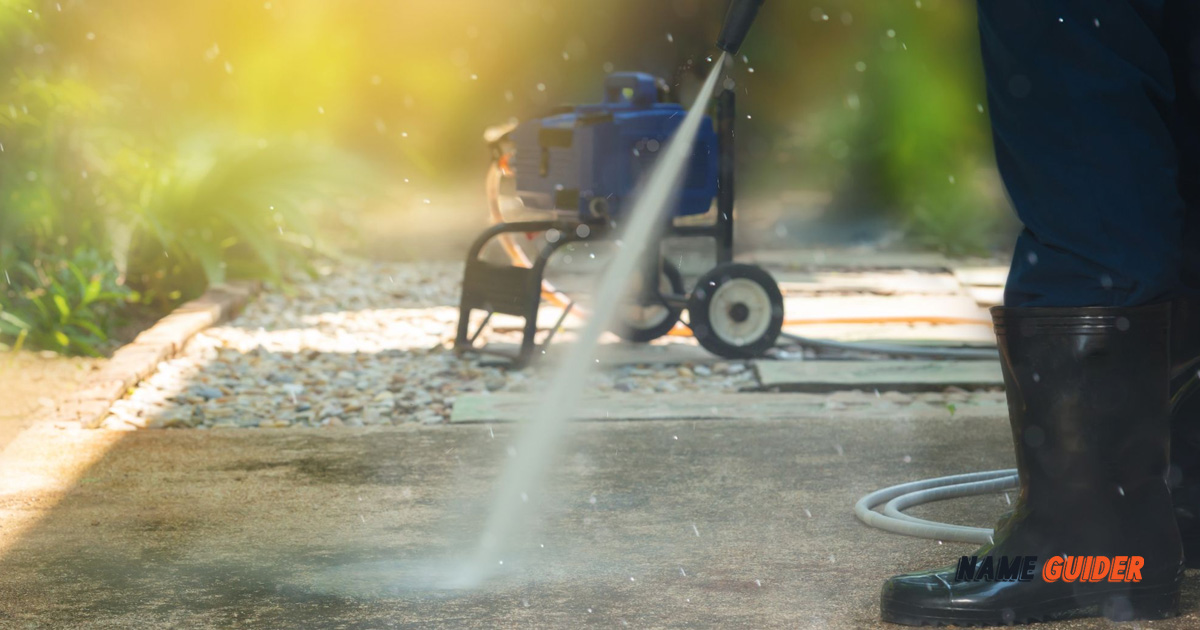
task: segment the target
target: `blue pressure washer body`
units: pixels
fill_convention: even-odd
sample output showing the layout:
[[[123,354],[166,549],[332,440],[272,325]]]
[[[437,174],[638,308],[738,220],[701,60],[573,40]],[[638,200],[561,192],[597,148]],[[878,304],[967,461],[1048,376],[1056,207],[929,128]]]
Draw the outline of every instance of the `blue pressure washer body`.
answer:
[[[474,343],[496,312],[525,318],[518,353],[507,356],[513,366],[522,366],[548,345],[575,303],[570,301],[557,323],[537,342],[537,316],[543,296],[545,267],[554,253],[570,244],[612,240],[623,215],[631,210],[633,197],[687,114],[679,104],[666,101],[664,83],[648,74],[619,72],[606,78],[602,103],[570,107],[488,134],[497,172],[514,180],[515,194],[524,208],[542,211],[552,219],[496,223],[475,240],[466,258],[455,350],[495,353]],[[783,322],[782,296],[776,283],[763,268],[732,262],[735,92],[726,89],[716,97],[715,116],[704,117],[677,201],[669,216],[636,284],[640,287],[612,332],[629,341],[647,342],[671,332],[686,309],[693,336],[710,352],[733,359],[758,356],[775,344]],[[661,238],[707,238],[715,244],[715,264],[688,289],[678,268],[661,257]],[[510,253],[510,265],[485,260],[485,250],[490,244],[523,234],[537,244],[541,252],[528,265]],[[475,309],[487,315],[472,333],[470,317]],[[495,213],[499,212],[499,185],[491,201]]]
[[[651,169],[666,143],[684,119],[686,112],[681,105],[664,101],[664,91],[655,77],[641,73],[615,73],[605,79],[603,103],[572,107],[568,110],[521,124],[511,133],[516,152],[512,164],[516,172],[516,194],[528,209],[577,211],[581,221],[588,222],[619,219],[636,186]],[[673,214],[678,217],[707,213],[718,191],[719,163],[719,143],[711,119],[707,117],[698,136],[681,195]]]

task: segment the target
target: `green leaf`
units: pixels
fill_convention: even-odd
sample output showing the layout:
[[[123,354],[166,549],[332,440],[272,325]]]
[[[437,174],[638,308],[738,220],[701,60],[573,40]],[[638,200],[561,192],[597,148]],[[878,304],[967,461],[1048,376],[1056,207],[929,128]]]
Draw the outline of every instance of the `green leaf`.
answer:
[[[50,311],[40,297],[34,295],[30,295],[29,298],[30,303],[37,309],[42,318],[47,319],[51,319]]]
[[[54,294],[52,299],[60,314],[60,323],[66,324],[71,314],[71,308],[63,295],[59,294]]]
[[[81,306],[86,306],[98,299],[101,295],[103,286],[101,276],[97,275],[84,287],[82,300],[81,301]]]
[[[83,329],[89,332],[100,341],[107,341],[108,335],[93,322],[83,318],[75,317],[77,318],[72,318],[69,324]]]
[[[13,313],[6,311],[0,311],[0,321],[7,322],[18,329],[23,331],[27,331],[32,327],[29,323],[23,320]]]

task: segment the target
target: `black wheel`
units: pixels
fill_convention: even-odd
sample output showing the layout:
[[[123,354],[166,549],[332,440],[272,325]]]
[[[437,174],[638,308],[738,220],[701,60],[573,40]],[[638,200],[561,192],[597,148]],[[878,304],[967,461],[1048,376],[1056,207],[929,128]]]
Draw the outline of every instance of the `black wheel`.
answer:
[[[639,298],[621,308],[613,332],[624,340],[639,343],[646,343],[665,335],[673,328],[680,318],[683,309],[670,306],[660,301],[649,299],[642,295],[640,275],[632,288]],[[659,292],[666,294],[684,295],[683,280],[680,271],[671,263],[663,261],[661,267]]]
[[[760,356],[774,345],[781,331],[784,318],[783,298],[777,283],[767,271],[754,265],[728,263],[716,266],[700,278],[688,302],[690,325],[695,337],[702,347],[719,356],[727,358],[750,358]]]

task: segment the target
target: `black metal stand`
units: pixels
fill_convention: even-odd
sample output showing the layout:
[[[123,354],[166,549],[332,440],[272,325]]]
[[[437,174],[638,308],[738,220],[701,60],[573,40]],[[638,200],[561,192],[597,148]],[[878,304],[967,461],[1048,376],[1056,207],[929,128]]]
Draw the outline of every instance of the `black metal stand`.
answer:
[[[516,356],[510,356],[514,368],[523,368],[532,359],[536,350],[549,344],[558,328],[569,312],[571,304],[540,345],[536,342],[537,318],[542,296],[542,285],[546,264],[558,249],[570,243],[607,238],[613,231],[608,223],[585,223],[567,220],[504,223],[493,226],[479,236],[470,249],[466,261],[455,346],[455,352],[482,351],[473,345],[495,312],[518,316],[525,319],[522,342]],[[679,226],[669,223],[652,252],[660,251],[662,238],[706,237],[714,240],[717,264],[731,263],[733,255],[734,153],[735,93],[727,89],[718,96],[716,121],[720,143],[718,195],[715,221],[706,225]],[[494,238],[511,233],[548,233],[554,229],[559,237],[547,242],[530,268],[489,263],[480,258],[482,251]],[[648,281],[642,284],[653,298],[671,306],[685,307],[690,295],[663,294],[659,287],[658,276],[662,256],[654,256],[647,270]],[[483,310],[488,314],[474,333],[470,331],[470,316],[473,310]],[[587,225],[588,230],[579,230],[581,225]]]

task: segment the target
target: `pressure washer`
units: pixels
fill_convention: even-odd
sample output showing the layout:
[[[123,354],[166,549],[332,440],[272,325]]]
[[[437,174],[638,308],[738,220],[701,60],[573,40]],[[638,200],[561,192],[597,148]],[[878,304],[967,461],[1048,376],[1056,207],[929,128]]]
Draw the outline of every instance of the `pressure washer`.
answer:
[[[495,312],[525,317],[522,343],[511,364],[515,367],[525,366],[537,350],[548,345],[576,302],[544,280],[546,267],[553,253],[571,243],[602,240],[613,236],[639,181],[685,116],[681,106],[672,102],[664,81],[643,73],[615,73],[606,78],[602,103],[564,108],[532,121],[492,129],[485,136],[494,157],[486,182],[493,225],[476,239],[466,259],[455,351],[483,351],[474,345]],[[691,332],[703,347],[722,357],[747,358],[760,355],[778,340],[784,320],[782,294],[766,269],[733,262],[735,93],[727,89],[717,96],[715,119],[705,118],[680,196],[661,237],[704,236],[714,241],[717,263],[687,290],[679,269],[659,256],[646,266],[634,307],[614,332],[629,341],[648,342],[672,331],[686,310]],[[865,525],[917,537],[978,543],[991,541],[992,530],[933,522],[906,515],[903,510],[926,502],[1013,490],[1017,484],[1015,470],[998,470],[910,482],[871,493],[858,500],[854,513]],[[880,353],[963,359],[995,359],[993,351],[842,344],[782,334],[804,344]],[[732,0],[717,45],[731,55],[738,52],[765,0]],[[505,178],[513,179],[520,206],[550,215],[544,220],[506,221],[500,207],[500,182]],[[543,299],[564,310],[541,343],[536,342],[538,312]],[[500,265],[481,258],[486,246],[500,244],[512,264]],[[532,260],[513,237],[541,235],[541,249]],[[707,225],[680,225],[676,218],[711,216]],[[469,319],[474,309],[487,312],[473,334]]]
[[[488,187],[494,225],[482,233],[471,246],[465,266],[455,347],[458,352],[476,351],[475,342],[496,312],[524,318],[522,341],[511,365],[524,367],[537,351],[548,345],[568,315],[576,308],[575,300],[549,285],[544,278],[551,257],[567,244],[611,240],[640,185],[687,112],[672,99],[666,82],[645,73],[619,72],[605,78],[601,103],[560,108],[542,117],[491,132],[487,137],[493,157]],[[702,347],[724,358],[758,357],[776,344],[784,321],[783,300],[778,284],[764,268],[733,262],[734,212],[734,179],[735,93],[727,88],[716,97],[715,114],[706,117],[697,138],[683,187],[656,244],[637,285],[639,289],[613,331],[627,341],[645,343],[670,333],[687,313],[686,325]],[[682,237],[705,238],[713,243],[716,263],[688,288],[679,269],[661,256],[663,240]],[[733,2],[721,38],[722,49],[737,51],[762,0]],[[507,221],[499,210],[499,179],[512,178],[519,206],[544,214],[544,219]],[[539,343],[537,317],[544,299],[563,308],[560,318]],[[510,264],[498,264],[482,257],[486,247],[498,242],[508,254]],[[540,249],[532,260],[513,241],[519,234],[538,241]],[[470,329],[470,316],[477,309],[486,315],[473,333]]]

